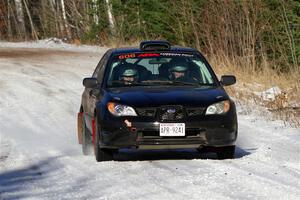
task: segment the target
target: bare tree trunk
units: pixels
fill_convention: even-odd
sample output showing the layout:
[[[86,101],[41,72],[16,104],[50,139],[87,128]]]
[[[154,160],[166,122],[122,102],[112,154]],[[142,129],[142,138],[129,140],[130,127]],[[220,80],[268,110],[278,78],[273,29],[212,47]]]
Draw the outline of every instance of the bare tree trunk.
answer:
[[[108,18],[111,31],[112,36],[114,37],[116,32],[115,27],[114,16],[113,18],[112,9],[110,3],[110,1],[108,0],[106,0],[107,11],[108,13]]]
[[[43,34],[41,35],[46,36],[47,32],[46,30],[49,26],[49,22],[47,16],[46,12],[47,13],[48,12],[47,7],[47,1],[41,1],[41,5],[40,3],[41,9],[41,15],[39,15],[39,18],[41,22],[41,26],[43,33]]]
[[[57,17],[59,32],[59,37],[65,37],[64,28],[64,23],[62,17],[62,12],[61,14],[62,9],[60,8],[61,6],[61,4],[56,2],[54,5],[56,5],[56,12],[55,10]],[[61,0],[56,0],[59,1]]]
[[[26,31],[24,18],[24,14],[23,9],[22,0],[14,0],[16,9],[16,13],[17,17],[18,28],[17,28],[19,32],[20,35],[25,39],[26,39]]]
[[[12,33],[11,24],[11,20],[10,7],[9,0],[7,0],[7,4],[6,8],[7,14],[6,26],[7,30],[7,36],[10,41],[12,38]],[[5,14],[6,13],[2,14],[5,15]]]
[[[83,18],[85,21],[84,25],[85,24],[84,30],[85,29],[84,31],[88,30],[89,28],[90,17],[89,16],[87,13],[88,13],[88,5],[86,1],[82,2],[82,5],[80,11],[81,9],[83,14]]]
[[[68,22],[67,20],[65,6],[64,0],[61,0],[62,17],[63,18],[64,28],[67,35],[67,38],[70,39],[71,39],[71,35]]]
[[[93,19],[95,24],[98,25],[99,23],[99,15],[98,17],[99,14],[98,9],[97,0],[92,0],[93,14]]]
[[[26,0],[23,0],[23,2],[25,6],[26,12],[28,16],[30,23],[32,35],[32,39],[33,38],[36,40],[38,40],[38,37],[36,32],[34,26],[30,12],[28,8]]]
[[[5,13],[6,9],[4,5],[4,3],[0,3],[0,40],[2,39],[2,35],[5,35],[5,32],[3,32],[7,29],[6,26],[7,28],[6,21],[6,15]]]
[[[78,38],[80,34],[80,24],[82,17],[78,10],[76,5],[74,1],[72,1],[72,9],[71,14],[73,21],[73,23],[75,23],[74,29],[75,27],[76,31],[73,37],[74,38]]]
[[[50,6],[52,10],[54,17],[55,22],[56,36],[59,36],[60,34],[59,24],[57,23],[59,23],[58,20],[57,13],[55,7],[56,3],[55,0],[49,0]]]

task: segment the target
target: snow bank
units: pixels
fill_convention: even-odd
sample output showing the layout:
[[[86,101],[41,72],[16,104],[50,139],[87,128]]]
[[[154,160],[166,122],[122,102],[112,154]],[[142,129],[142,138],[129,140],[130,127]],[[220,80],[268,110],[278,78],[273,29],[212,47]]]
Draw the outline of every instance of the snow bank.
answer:
[[[54,38],[50,38],[46,39],[34,41],[20,42],[17,43],[13,42],[0,41],[0,48],[6,48],[4,47],[13,48],[26,48],[30,49],[34,48],[53,49],[61,49],[73,51],[81,51],[96,52],[100,52],[108,48],[106,47],[95,46],[83,45],[77,45],[65,43],[62,39]]]
[[[278,95],[280,95],[282,92],[282,90],[277,86],[270,88],[260,93],[260,95],[264,101],[274,101]]]

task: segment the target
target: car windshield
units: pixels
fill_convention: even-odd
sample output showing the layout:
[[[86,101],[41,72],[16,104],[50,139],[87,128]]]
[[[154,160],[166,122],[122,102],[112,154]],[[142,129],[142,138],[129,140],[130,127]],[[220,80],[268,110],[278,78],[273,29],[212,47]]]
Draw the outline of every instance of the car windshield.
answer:
[[[107,84],[108,87],[117,87],[140,86],[159,86],[163,85],[176,86],[197,86],[214,85],[214,78],[205,62],[199,56],[194,54],[176,53],[134,53],[130,54],[123,54],[115,56],[109,66]]]

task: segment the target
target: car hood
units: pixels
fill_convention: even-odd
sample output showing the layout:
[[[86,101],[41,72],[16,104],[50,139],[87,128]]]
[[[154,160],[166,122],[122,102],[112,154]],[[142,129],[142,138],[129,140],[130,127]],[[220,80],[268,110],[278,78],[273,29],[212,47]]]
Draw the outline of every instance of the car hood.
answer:
[[[140,107],[155,107],[163,105],[172,105],[195,106],[208,106],[218,101],[225,100],[229,98],[225,91],[220,87],[202,87],[198,88],[180,87],[182,88],[175,87],[155,88],[141,87],[139,88],[118,88],[110,89],[108,93],[114,101],[131,106]]]

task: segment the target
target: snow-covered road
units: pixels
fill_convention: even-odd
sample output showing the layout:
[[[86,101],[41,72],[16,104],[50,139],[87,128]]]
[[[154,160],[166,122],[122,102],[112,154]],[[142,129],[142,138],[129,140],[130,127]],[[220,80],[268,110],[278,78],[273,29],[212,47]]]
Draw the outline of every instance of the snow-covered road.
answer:
[[[198,154],[195,150],[139,151],[123,151],[114,157],[116,161],[97,163],[93,156],[83,156],[80,147],[77,143],[76,126],[76,114],[79,107],[82,89],[82,78],[90,75],[105,49],[79,48],[74,47],[62,48],[27,48],[23,45],[0,43],[0,199],[133,199],[300,199],[300,129],[288,128],[281,121],[268,121],[256,114],[244,112],[244,108],[239,105],[239,134],[237,143],[236,160],[216,160],[214,154]]]

